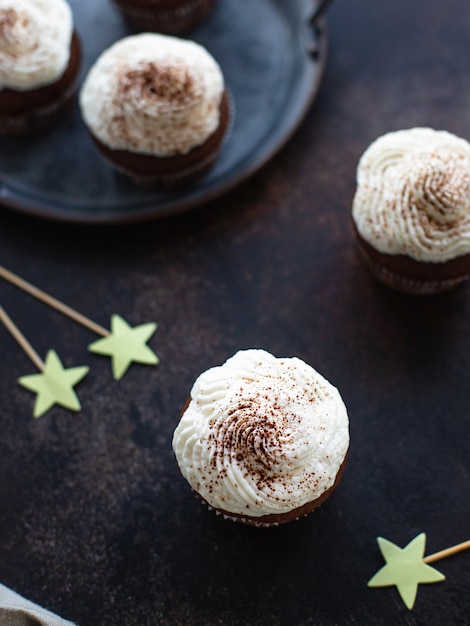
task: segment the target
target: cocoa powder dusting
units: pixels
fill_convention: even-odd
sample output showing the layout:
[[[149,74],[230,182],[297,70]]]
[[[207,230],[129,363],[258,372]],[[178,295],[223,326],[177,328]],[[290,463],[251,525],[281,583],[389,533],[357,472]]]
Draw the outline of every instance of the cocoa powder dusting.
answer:
[[[136,91],[144,98],[155,98],[169,100],[177,107],[183,106],[195,97],[195,82],[193,76],[183,67],[176,65],[159,65],[149,62],[136,69],[124,68],[118,77],[120,88],[120,96],[125,100],[134,98]]]
[[[18,18],[17,12],[12,8],[0,10],[0,36],[4,36],[6,32],[12,29]],[[25,25],[27,22],[27,18],[23,18],[26,20]]]

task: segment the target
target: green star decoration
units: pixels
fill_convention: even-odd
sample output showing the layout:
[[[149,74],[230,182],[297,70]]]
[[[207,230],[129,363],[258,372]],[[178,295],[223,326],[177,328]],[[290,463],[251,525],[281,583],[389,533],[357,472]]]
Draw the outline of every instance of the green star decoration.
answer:
[[[54,350],[49,350],[46,356],[44,366],[44,370],[40,373],[21,377],[18,381],[20,385],[31,391],[37,393],[33,414],[35,418],[40,417],[53,406],[57,404],[74,411],[79,411],[81,407],[79,400],[73,388],[76,384],[82,380],[89,370],[88,366],[82,366],[65,369],[62,364],[57,354]]]
[[[132,362],[155,365],[159,363],[159,358],[146,344],[157,328],[157,324],[153,323],[147,323],[132,328],[123,318],[116,314],[111,316],[111,333],[107,336],[96,341],[89,345],[88,348],[93,353],[110,356],[112,360],[112,368],[114,377],[117,381],[123,376]]]
[[[404,549],[381,537],[377,538],[378,545],[386,563],[368,582],[368,587],[380,587],[396,585],[402,599],[408,609],[412,610],[417,594],[418,584],[438,582],[445,579],[444,575],[423,561],[426,539],[425,533],[421,533],[406,545]]]

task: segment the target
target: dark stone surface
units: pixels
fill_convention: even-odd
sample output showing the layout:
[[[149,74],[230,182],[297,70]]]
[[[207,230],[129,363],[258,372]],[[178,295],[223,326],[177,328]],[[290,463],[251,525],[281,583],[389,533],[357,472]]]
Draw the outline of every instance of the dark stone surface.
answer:
[[[67,366],[89,364],[92,371],[78,388],[84,410],[75,415],[57,407],[38,421],[32,418],[32,395],[18,386],[16,378],[35,369],[9,336],[1,329],[0,421],[0,581],[82,626],[224,626],[461,625],[470,623],[470,553],[453,556],[436,566],[447,576],[445,583],[420,587],[414,611],[407,611],[394,589],[367,589],[366,582],[383,563],[374,539],[379,534],[402,546],[422,530],[428,534],[427,554],[469,538],[470,284],[440,296],[417,298],[394,293],[375,283],[360,263],[354,245],[349,219],[357,159],[372,139],[389,130],[427,124],[470,138],[470,82],[468,72],[470,45],[470,4],[465,1],[397,0],[390,2],[337,0],[330,8],[331,54],[320,97],[294,139],[269,165],[238,189],[199,210],[151,224],[109,228],[56,225],[2,211],[0,218],[1,263],[105,326],[115,311],[134,324],[155,320],[160,326],[150,343],[162,360],[158,367],[133,366],[119,383],[112,379],[108,360],[85,352],[94,335],[3,282],[0,286],[2,303],[42,356],[49,347],[56,348]],[[249,529],[224,521],[202,506],[180,475],[171,448],[172,433],[194,378],[203,370],[248,347],[262,347],[279,356],[299,355],[339,387],[351,416],[350,460],[340,487],[319,510],[303,520],[272,530]]]

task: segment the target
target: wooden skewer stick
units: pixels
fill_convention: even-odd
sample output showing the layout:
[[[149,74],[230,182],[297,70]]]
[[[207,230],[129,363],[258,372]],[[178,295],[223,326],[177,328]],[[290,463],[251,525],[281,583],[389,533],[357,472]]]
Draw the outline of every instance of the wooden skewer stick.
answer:
[[[108,330],[61,302],[5,268],[0,265],[0,276],[9,282],[65,315],[99,335],[103,336],[107,336],[111,333]]]
[[[31,345],[24,336],[5,311],[1,305],[0,307],[0,319],[4,325],[24,351],[40,371],[44,371],[45,365],[42,360]]]
[[[456,545],[425,557],[423,560],[426,563],[431,563],[447,557],[467,549],[470,549],[470,540]]]

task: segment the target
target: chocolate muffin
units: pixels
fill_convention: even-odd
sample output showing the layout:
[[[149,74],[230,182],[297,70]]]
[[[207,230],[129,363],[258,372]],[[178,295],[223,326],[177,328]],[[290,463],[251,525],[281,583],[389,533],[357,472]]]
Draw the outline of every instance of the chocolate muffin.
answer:
[[[146,33],[125,38],[117,42],[102,54],[88,73],[80,94],[80,102],[83,119],[98,149],[111,165],[141,185],[181,186],[192,182],[207,172],[215,162],[230,126],[231,109],[221,69],[212,56],[201,46],[193,42],[158,34]]]
[[[73,17],[69,5],[63,0],[0,0],[0,135],[31,135],[48,130],[59,121],[65,112],[71,107],[76,90],[77,80],[81,64],[81,50],[78,37],[73,27]]]
[[[437,131],[430,128],[414,128],[385,134],[373,142],[360,159],[357,172],[357,187],[352,206],[353,226],[361,255],[376,278],[388,286],[404,292],[419,294],[433,294],[449,289],[470,277],[470,143],[446,131]]]
[[[337,486],[344,470],[349,444],[349,432],[347,411],[337,389],[311,367],[298,358],[278,359],[264,350],[245,350],[237,353],[221,366],[212,368],[200,375],[193,386],[190,399],[174,432],[173,447],[180,470],[196,493],[211,507],[228,519],[257,527],[266,527],[284,523],[308,514],[326,500]]]
[[[212,12],[217,0],[113,0],[115,4],[127,19],[136,27],[145,31],[151,31],[171,35],[180,35],[191,30],[201,23]]]

